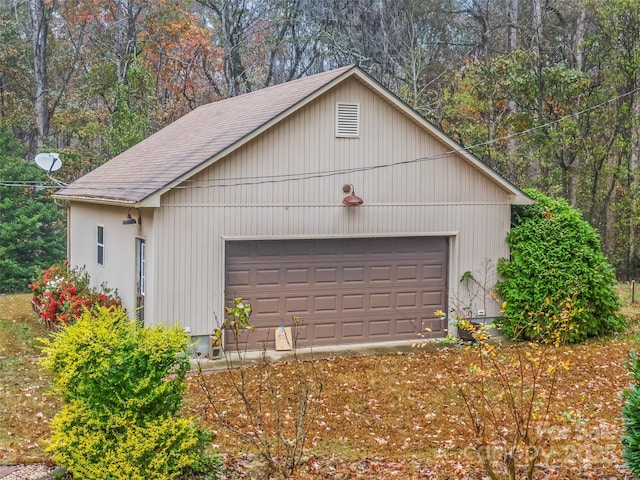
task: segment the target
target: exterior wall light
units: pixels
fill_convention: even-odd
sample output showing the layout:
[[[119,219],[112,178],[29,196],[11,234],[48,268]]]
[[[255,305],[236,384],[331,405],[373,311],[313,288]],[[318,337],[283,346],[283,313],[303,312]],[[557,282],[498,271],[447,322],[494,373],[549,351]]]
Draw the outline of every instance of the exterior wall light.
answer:
[[[349,207],[356,206],[363,204],[363,200],[355,194],[353,184],[344,184],[342,189],[344,193],[349,193],[349,195],[343,198],[342,202],[344,205]]]
[[[129,225],[136,224],[141,225],[141,216],[140,211],[137,207],[136,209],[138,213],[138,216],[137,221],[133,218],[132,217],[130,212],[133,207],[129,209],[126,217],[121,224],[125,225]]]

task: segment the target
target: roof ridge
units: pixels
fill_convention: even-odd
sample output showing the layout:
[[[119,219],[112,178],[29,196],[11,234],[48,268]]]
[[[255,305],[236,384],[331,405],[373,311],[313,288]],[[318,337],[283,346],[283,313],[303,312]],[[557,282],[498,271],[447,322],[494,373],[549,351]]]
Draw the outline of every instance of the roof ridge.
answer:
[[[240,98],[245,99],[262,94],[271,92],[275,89],[295,86],[301,83],[316,81],[324,76],[333,78],[357,66],[354,64],[349,64],[349,65],[303,77],[298,78],[288,81],[271,85],[254,90],[238,95],[217,100],[198,106],[195,110],[215,104],[219,104],[223,102],[232,102]]]

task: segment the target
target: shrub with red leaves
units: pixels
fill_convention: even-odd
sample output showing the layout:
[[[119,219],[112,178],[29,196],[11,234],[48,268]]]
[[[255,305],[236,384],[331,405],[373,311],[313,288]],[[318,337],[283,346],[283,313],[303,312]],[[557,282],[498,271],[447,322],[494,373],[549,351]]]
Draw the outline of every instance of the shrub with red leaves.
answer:
[[[34,292],[32,303],[37,314],[46,322],[49,327],[53,328],[74,323],[87,309],[91,309],[97,306],[111,307],[122,305],[117,293],[108,288],[103,284],[99,289],[91,288],[89,275],[84,268],[70,268],[66,260],[64,264],[55,264],[43,271],[39,279],[29,286]]]

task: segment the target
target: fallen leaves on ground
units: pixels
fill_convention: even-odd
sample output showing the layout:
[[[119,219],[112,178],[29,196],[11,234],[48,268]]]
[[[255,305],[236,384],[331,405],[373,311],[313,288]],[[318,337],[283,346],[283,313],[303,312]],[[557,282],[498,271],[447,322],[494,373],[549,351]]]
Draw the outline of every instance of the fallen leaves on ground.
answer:
[[[333,478],[355,479],[364,478],[403,478],[474,479],[483,478],[484,472],[473,447],[474,437],[469,420],[453,389],[467,373],[474,358],[473,351],[457,348],[441,348],[402,354],[334,358],[305,362],[306,375],[311,379],[321,379],[323,384],[322,397],[314,399],[316,416],[308,436],[305,461],[296,474],[298,479]],[[610,478],[630,478],[622,465],[620,440],[622,423],[620,419],[622,400],[619,394],[628,384],[629,378],[624,367],[629,351],[634,345],[633,341],[611,339],[563,348],[563,355],[571,359],[569,371],[560,377],[548,432],[535,478],[556,479]],[[256,475],[256,468],[241,468],[254,453],[248,443],[227,429],[221,428],[193,377],[188,393],[189,411],[202,417],[205,424],[216,433],[215,443],[237,469],[233,475]],[[223,410],[227,419],[235,419],[237,428],[251,429],[251,422],[229,382],[229,372],[223,371],[205,376],[212,394]],[[295,364],[282,362],[269,370],[281,395],[287,397],[285,385],[300,375]],[[275,415],[267,401],[260,405],[267,419]],[[296,421],[295,411],[287,411],[286,416],[292,424]]]
[[[322,380],[322,394],[312,400],[315,416],[310,429],[304,457],[296,476],[299,480],[324,479],[481,479],[485,475],[473,446],[470,422],[453,393],[452,386],[467,374],[473,353],[459,348],[441,348],[404,354],[331,358],[305,362],[303,372],[312,381]],[[624,367],[631,348],[637,347],[636,332],[630,336],[591,342],[564,349],[570,360],[570,367],[559,383],[549,434],[536,475],[536,479],[630,479],[621,459],[621,391],[628,386],[629,377]],[[3,335],[0,339],[0,463],[46,460],[41,441],[48,435],[49,422],[59,405],[47,395],[50,380],[44,376],[37,362],[38,351],[33,338],[47,333],[30,310],[28,295],[0,297],[0,319]],[[215,433],[216,450],[223,454],[230,478],[257,478],[261,462],[248,443],[219,425],[192,376],[185,411],[202,417],[204,425]],[[223,371],[205,376],[213,396],[240,428],[252,428],[238,398],[230,386],[228,373]],[[282,363],[269,370],[270,384],[292,388],[298,383],[294,364]],[[286,425],[294,424],[298,414],[287,403],[286,388],[280,394],[280,419]],[[263,404],[265,418],[275,418],[268,404]]]
[[[36,338],[44,335],[48,332],[31,310],[30,295],[4,295],[0,296],[0,377],[0,463],[8,464],[41,461],[47,459],[42,441],[49,433],[49,422],[57,410],[59,403],[48,395],[50,381],[38,364],[39,351],[36,346]]]

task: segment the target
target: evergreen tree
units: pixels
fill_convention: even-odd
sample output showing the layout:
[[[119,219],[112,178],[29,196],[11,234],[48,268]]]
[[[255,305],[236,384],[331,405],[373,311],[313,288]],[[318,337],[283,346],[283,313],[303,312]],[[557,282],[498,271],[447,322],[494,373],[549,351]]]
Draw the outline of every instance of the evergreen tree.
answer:
[[[577,311],[572,318],[575,328],[567,339],[571,343],[621,330],[625,326],[624,318],[618,314],[619,300],[614,288],[616,281],[613,269],[602,252],[599,235],[582,217],[579,211],[572,207],[563,199],[554,200],[537,191],[530,189],[524,191],[535,200],[534,204],[518,208],[515,213],[514,225],[507,237],[511,255],[510,260],[502,259],[498,264],[498,272],[503,279],[497,284],[497,291],[504,301],[504,316],[498,324],[508,338],[537,340],[546,327],[544,323],[563,315],[561,306],[571,302]],[[523,318],[528,320],[522,329]]]
[[[52,190],[47,188],[36,188],[34,182],[38,181],[47,182],[45,173],[34,165],[23,160],[24,148],[8,129],[0,129],[0,293],[24,291],[41,270],[54,263],[63,261],[66,253],[65,238],[65,218],[63,209],[56,205],[51,197]]]

